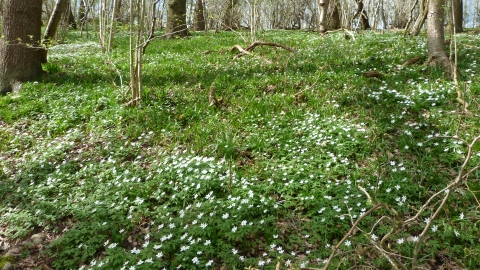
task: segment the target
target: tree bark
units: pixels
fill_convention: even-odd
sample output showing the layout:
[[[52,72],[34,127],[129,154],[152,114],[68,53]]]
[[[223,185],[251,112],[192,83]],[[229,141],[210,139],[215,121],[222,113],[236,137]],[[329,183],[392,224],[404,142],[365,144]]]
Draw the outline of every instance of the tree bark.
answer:
[[[327,31],[327,27],[326,25],[327,19],[326,21],[327,16],[327,12],[329,4],[329,0],[317,0],[319,17],[318,28],[320,33],[323,33]]]
[[[364,10],[364,5],[363,0],[356,0],[357,4],[357,12],[355,16],[353,17],[355,18],[358,16],[360,16],[359,21],[359,28],[363,30],[369,29],[371,28],[370,26],[368,17],[365,8]]]
[[[422,27],[423,26],[428,14],[428,10],[427,1],[429,0],[422,0],[422,2],[420,4],[420,13],[417,18],[412,28],[409,32],[409,34],[413,36],[417,36],[419,33]]]
[[[4,8],[4,19],[2,28],[4,37],[0,45],[0,76],[0,94],[4,94],[16,90],[16,86],[25,81],[38,79],[42,75],[41,54],[42,50],[40,46],[42,5],[42,0],[6,0]]]
[[[80,0],[79,14],[79,18],[78,19],[81,25],[84,26],[86,18],[86,8],[84,0]]]
[[[73,12],[71,7],[69,10],[68,24],[74,29],[77,29],[77,25],[75,19],[74,13]]]
[[[333,6],[333,10],[331,16],[331,25],[332,29],[339,29],[342,27],[340,17],[339,4],[337,3],[336,2]]]
[[[401,1],[396,1],[396,4],[394,12],[394,18],[392,23],[392,27],[396,29],[405,29],[405,28],[407,24],[407,15],[405,11],[407,3],[403,0]]]
[[[194,21],[194,30],[197,31],[204,31],[205,29],[205,22],[204,11],[203,0],[196,0],[195,8]]]
[[[435,66],[437,65],[443,67],[450,77],[452,73],[452,67],[448,56],[446,52],[444,41],[444,23],[445,19],[443,7],[445,4],[445,0],[429,0],[428,9],[427,32],[427,40],[428,54],[429,58],[426,62],[430,65]]]
[[[44,45],[48,46],[54,38],[57,31],[58,25],[63,14],[67,7],[68,3],[69,0],[57,0],[55,7],[51,15],[46,29],[42,40],[42,45]],[[45,63],[47,62],[47,50],[44,50],[42,56],[42,62]]]
[[[238,5],[238,0],[226,0],[228,1],[223,20],[223,23],[226,29],[226,30],[230,30],[235,29],[239,27],[239,23],[238,16],[236,13],[236,10],[235,10]]]
[[[167,38],[172,38],[176,36],[180,37],[184,37],[188,35],[188,31],[186,23],[186,15],[187,11],[186,6],[186,0],[169,0],[168,7],[167,19],[166,30],[166,34]]]
[[[455,28],[455,31],[456,33],[463,32],[463,1],[461,0],[454,0],[452,1],[453,13],[453,24]]]
[[[45,33],[43,37],[43,41],[46,42],[53,39],[56,33],[58,26],[59,23],[63,13],[65,10],[68,4],[69,0],[57,0],[55,7],[50,17]]]
[[[122,0],[117,0],[115,3],[114,11],[115,21],[117,22],[121,22],[123,21],[121,17]]]

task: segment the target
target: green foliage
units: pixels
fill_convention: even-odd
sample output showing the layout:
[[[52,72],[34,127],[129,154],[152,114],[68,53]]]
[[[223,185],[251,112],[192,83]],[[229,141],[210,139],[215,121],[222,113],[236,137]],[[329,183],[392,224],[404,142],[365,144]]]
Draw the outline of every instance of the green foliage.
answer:
[[[234,44],[244,44],[235,33],[199,33],[182,40],[154,40],[144,56],[144,88],[141,106],[124,107],[128,73],[128,37],[120,32],[116,37],[116,46],[111,55],[101,54],[97,43],[80,39],[78,32],[69,32],[68,43],[52,47],[44,81],[25,84],[21,93],[0,97],[0,225],[9,239],[22,238],[43,229],[56,236],[43,255],[51,258],[54,269],[169,269],[242,268],[249,267],[274,269],[278,261],[283,268],[321,267],[352,224],[375,203],[388,203],[404,218],[410,217],[433,194],[444,188],[455,176],[465,157],[466,145],[448,135],[457,135],[467,140],[479,135],[478,118],[460,115],[454,83],[444,80],[440,70],[418,65],[402,67],[403,62],[426,51],[425,37],[406,38],[401,35],[364,33],[347,42],[341,34],[320,35],[303,32],[268,31],[262,36],[267,41],[282,43],[298,50],[298,54],[268,47],[257,47],[253,53],[231,61],[235,54],[227,51]],[[454,263],[468,269],[480,268],[477,198],[480,194],[478,181],[470,181],[454,194],[428,232],[419,262],[426,267],[449,267]],[[354,267],[391,268],[391,264],[371,245],[389,232],[395,220],[381,217],[392,213],[380,208],[359,223],[360,230],[341,246],[332,263],[342,269]],[[417,238],[432,209],[428,209],[416,222],[391,237],[388,244],[408,269]],[[477,51],[467,47],[459,52],[459,66],[465,77],[466,98],[474,115],[478,113]],[[212,84],[224,107],[209,106],[208,92]],[[375,69],[386,75],[380,80],[362,77],[362,72]],[[458,43],[480,44],[480,40],[465,34],[458,37]],[[468,168],[472,169],[480,160],[478,145]],[[480,172],[473,170],[469,179],[478,179]]]

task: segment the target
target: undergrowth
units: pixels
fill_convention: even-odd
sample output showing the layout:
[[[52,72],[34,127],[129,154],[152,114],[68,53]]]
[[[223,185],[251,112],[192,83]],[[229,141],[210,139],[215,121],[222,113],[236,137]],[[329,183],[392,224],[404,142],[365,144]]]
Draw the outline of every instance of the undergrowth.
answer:
[[[259,35],[262,40],[281,43],[296,49],[296,54],[269,47],[260,47],[250,54],[232,61],[235,54],[228,51],[233,44],[246,45],[236,33],[196,33],[183,40],[156,40],[148,47],[144,59],[144,90],[140,107],[125,107],[128,94],[127,36],[118,33],[113,54],[102,54],[97,42],[79,37],[79,32],[70,32],[66,43],[51,48],[43,81],[25,83],[21,92],[0,97],[0,229],[0,240],[5,250],[14,239],[21,239],[41,231],[54,236],[40,257],[56,269],[242,269],[248,267],[265,269],[323,267],[336,245],[356,220],[378,202],[393,207],[400,217],[409,218],[434,194],[453,180],[466,155],[466,144],[454,138],[470,140],[479,135],[478,106],[479,82],[476,78],[479,38],[469,33],[458,35],[461,82],[471,114],[465,114],[456,100],[455,83],[444,79],[441,70],[420,65],[402,67],[403,62],[417,55],[426,58],[426,37],[405,37],[399,34],[367,32],[357,35],[355,40],[345,40],[340,33],[323,36],[310,32],[268,31]],[[434,221],[422,248],[419,265],[432,268],[444,267],[476,269],[480,267],[479,218],[479,170],[474,170],[448,201],[438,219]],[[389,231],[393,223],[382,217],[388,210],[376,211],[361,220],[358,231],[342,244],[331,262],[339,268],[390,268],[389,262],[374,246]],[[411,225],[401,229],[389,239],[388,246],[407,268],[410,264],[416,242],[433,208],[429,208]],[[223,107],[209,106],[208,91],[213,84]],[[382,79],[365,78],[361,72],[375,70],[385,75]],[[480,161],[480,146],[476,146],[469,168],[474,168]]]

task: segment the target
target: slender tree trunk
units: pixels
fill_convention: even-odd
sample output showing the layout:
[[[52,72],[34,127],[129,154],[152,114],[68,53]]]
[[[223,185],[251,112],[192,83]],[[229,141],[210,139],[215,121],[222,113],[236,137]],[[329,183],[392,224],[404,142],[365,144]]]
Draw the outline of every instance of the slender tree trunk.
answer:
[[[169,0],[168,7],[166,31],[167,38],[171,38],[175,36],[184,37],[188,35],[188,31],[186,23],[186,0]]]
[[[394,12],[394,19],[392,25],[393,28],[398,29],[405,29],[405,28],[407,24],[407,16],[405,12],[406,7],[406,3],[407,4],[405,0],[400,0],[402,1],[396,1],[396,4]]]
[[[116,15],[117,15],[116,11],[117,3],[120,1],[118,0],[113,0],[113,9],[114,9],[111,15],[110,24],[109,35],[107,47],[107,51],[111,52],[113,47],[113,41],[116,29],[117,20],[116,19]]]
[[[58,25],[62,16],[68,5],[68,0],[57,0],[56,4],[50,18],[42,40],[42,45],[48,46],[53,40],[55,37],[56,32],[57,34]],[[47,50],[42,51],[42,62],[45,63],[47,62]]]
[[[452,67],[448,56],[446,52],[444,41],[444,21],[445,19],[443,7],[445,4],[445,0],[429,0],[428,10],[427,31],[428,54],[429,58],[427,62],[431,65],[437,65],[443,67],[450,77],[452,73]]]
[[[455,28],[455,31],[456,33],[463,32],[463,0],[454,0],[452,1],[453,15],[453,24]]]
[[[4,7],[4,0],[0,0],[0,20],[1,22],[5,21],[2,19],[4,18],[3,14],[4,12],[3,13]],[[0,33],[0,37],[2,35],[1,31]]]
[[[21,82],[38,79],[42,74],[40,41],[41,35],[42,0],[6,0],[4,8],[4,19],[2,27],[4,37],[0,45],[0,76],[0,94],[4,94],[13,91],[18,90]]]
[[[223,23],[226,29],[226,30],[230,30],[235,29],[239,27],[239,23],[238,16],[236,12],[236,8],[238,5],[238,0],[226,0],[228,1],[223,20]]]
[[[155,36],[155,29],[157,17],[156,14],[157,13],[156,10],[157,10],[156,6],[160,0],[157,0],[153,3],[152,8],[152,20],[148,36],[147,41],[143,43],[142,53],[145,54],[147,46],[148,46],[150,42]]]
[[[380,0],[380,4],[381,6],[380,8],[381,16],[380,16],[382,20],[383,25],[383,29],[387,29],[388,28],[388,24],[385,14],[384,5],[384,1],[382,0]]]
[[[58,25],[62,16],[63,12],[66,10],[69,0],[57,0],[55,7],[51,15],[46,29],[43,38],[43,43],[51,41],[54,37],[57,31]]]
[[[405,33],[407,33],[409,29],[411,23],[413,19],[413,13],[417,5],[419,0],[415,0],[415,1],[410,10],[409,17],[409,18],[405,26]]]
[[[82,26],[84,26],[86,18],[86,8],[84,0],[80,0],[79,17],[78,19]]]
[[[77,29],[77,25],[75,19],[74,13],[73,12],[71,7],[69,10],[68,24],[74,29]]]
[[[355,18],[358,16],[360,16],[359,21],[359,28],[364,30],[372,28],[370,26],[370,25],[366,11],[364,8],[364,5],[363,0],[356,0],[357,4],[357,12],[355,16],[353,17]]]
[[[428,0],[422,0],[422,2],[420,4],[420,13],[417,18],[412,28],[409,32],[409,34],[413,36],[417,36],[419,33],[421,29],[424,24],[425,20],[427,19],[428,11],[427,1],[430,1]]]
[[[331,16],[331,25],[332,29],[339,29],[342,27],[341,23],[339,7],[339,3],[334,3],[333,8],[333,10]]]
[[[318,10],[319,15],[318,28],[319,32],[322,33],[326,32],[327,30],[326,21],[327,23],[327,12],[329,4],[329,0],[317,0]]]
[[[122,0],[116,0],[114,9],[114,14],[116,22],[122,22],[121,14]]]
[[[204,11],[203,0],[196,0],[195,7],[194,22],[194,26],[193,26],[195,31],[204,31],[205,29],[205,22]]]

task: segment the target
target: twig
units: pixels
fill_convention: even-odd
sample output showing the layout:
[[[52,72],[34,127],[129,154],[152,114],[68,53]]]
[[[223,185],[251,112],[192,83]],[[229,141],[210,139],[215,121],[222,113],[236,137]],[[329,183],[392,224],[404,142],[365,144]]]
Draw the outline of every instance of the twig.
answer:
[[[387,205],[383,203],[380,203],[375,205],[358,218],[351,228],[338,243],[334,246],[325,266],[324,269],[328,269],[329,266],[336,252],[339,248],[351,235],[355,230],[359,223],[367,216],[374,211],[379,208],[387,207]]]
[[[474,144],[476,144],[476,142],[480,140],[480,135],[473,140],[471,144],[469,144],[468,149],[467,155],[464,162],[461,167],[455,180],[453,181],[444,188],[433,195],[422,205],[420,209],[415,216],[405,221],[404,224],[407,224],[417,219],[423,212],[431,202],[432,200],[441,194],[447,192],[446,198],[449,194],[449,192],[451,188],[459,184],[463,178],[464,174],[464,171],[467,165],[471,159]]]
[[[397,270],[399,269],[397,265],[385,250],[381,247],[376,244],[373,240],[369,238],[370,243],[380,252],[383,257],[385,257],[392,266],[393,269]]]
[[[414,254],[412,261],[412,269],[415,269],[419,253],[420,247],[423,241],[425,235],[433,222],[443,208],[452,192],[453,192],[452,188],[454,188],[462,183],[465,175],[465,171],[466,167],[470,161],[473,154],[473,148],[476,142],[480,140],[480,136],[478,136],[469,144],[468,149],[467,155],[454,181],[453,181],[445,188],[435,194],[423,205],[414,218],[418,217],[421,212],[422,212],[434,197],[438,196],[439,193],[446,191],[446,193],[440,204],[435,211],[429,218],[425,227],[422,232],[418,237],[418,241],[415,247]],[[413,219],[412,218],[404,222],[405,224]]]

